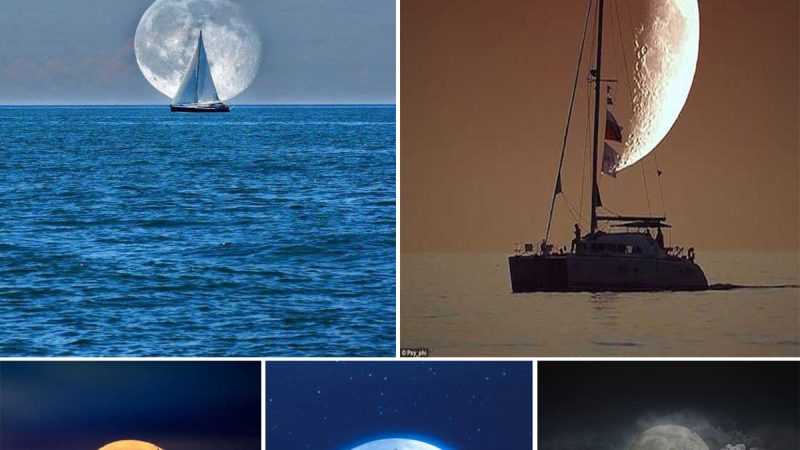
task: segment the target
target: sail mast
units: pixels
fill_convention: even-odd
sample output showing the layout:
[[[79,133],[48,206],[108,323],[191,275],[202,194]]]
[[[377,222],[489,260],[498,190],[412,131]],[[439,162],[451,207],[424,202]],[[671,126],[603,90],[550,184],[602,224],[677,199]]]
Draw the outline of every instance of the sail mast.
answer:
[[[198,57],[195,69],[197,75],[195,79],[195,98],[198,103],[199,101],[199,94],[200,62],[201,57]],[[203,45],[202,30],[200,32],[197,49],[198,55]]]
[[[597,49],[596,57],[595,80],[595,100],[594,123],[594,138],[592,158],[592,184],[591,207],[591,218],[590,233],[595,233],[597,226],[597,219],[596,208],[598,207],[599,193],[599,189],[597,183],[597,165],[598,153],[599,131],[600,98],[601,76],[602,76],[601,67],[602,58],[603,24],[604,0],[599,0],[598,7]]]

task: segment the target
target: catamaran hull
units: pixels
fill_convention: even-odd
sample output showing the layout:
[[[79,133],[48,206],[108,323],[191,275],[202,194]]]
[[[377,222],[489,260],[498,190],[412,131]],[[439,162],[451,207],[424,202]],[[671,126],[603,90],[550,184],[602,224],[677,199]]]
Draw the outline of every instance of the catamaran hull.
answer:
[[[535,255],[515,255],[509,257],[512,291],[516,293],[524,292],[607,291],[674,291],[703,290],[708,288],[707,280],[701,268],[693,262],[687,259],[622,258],[616,257],[565,255],[554,255],[546,257]]]
[[[219,107],[207,107],[189,106],[185,106],[171,105],[171,111],[174,112],[206,113],[211,113],[230,112],[230,107],[226,105],[223,105]]]

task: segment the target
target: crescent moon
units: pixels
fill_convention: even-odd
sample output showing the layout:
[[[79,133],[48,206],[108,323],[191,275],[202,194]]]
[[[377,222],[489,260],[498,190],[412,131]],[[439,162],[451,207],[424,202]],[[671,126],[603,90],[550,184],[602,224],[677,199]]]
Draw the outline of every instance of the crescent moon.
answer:
[[[618,169],[621,170],[632,165],[646,156],[663,140],[677,119],[687,100],[695,74],[699,51],[699,9],[697,0],[658,0],[654,4],[644,26],[639,29],[636,40],[636,60],[633,76],[633,112]]]

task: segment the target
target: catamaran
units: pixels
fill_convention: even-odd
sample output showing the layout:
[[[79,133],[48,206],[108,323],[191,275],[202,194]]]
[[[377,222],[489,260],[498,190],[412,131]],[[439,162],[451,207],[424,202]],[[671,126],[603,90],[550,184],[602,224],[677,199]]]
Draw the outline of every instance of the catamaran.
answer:
[[[176,112],[229,112],[231,108],[219,99],[208,62],[203,39],[203,34],[201,30],[195,51],[171,106],[171,111]]]
[[[538,246],[528,243],[517,247],[509,259],[512,292],[570,291],[628,291],[701,290],[709,287],[703,271],[695,261],[694,248],[690,248],[684,255],[682,247],[665,247],[662,229],[670,228],[665,216],[633,216],[614,214],[598,215],[598,209],[603,207],[598,186],[598,152],[601,106],[605,109],[613,103],[611,98],[601,102],[601,87],[617,80],[602,79],[602,49],[604,0],[598,0],[595,67],[590,70],[589,82],[594,86],[593,142],[592,153],[589,234],[582,235],[579,225],[575,224],[575,237],[569,250],[554,251],[549,237],[556,197],[563,193],[561,177],[570,119],[572,115],[583,49],[582,43],[561,155],[545,236]],[[616,177],[615,167],[619,162],[619,156],[607,142],[603,147],[602,172]],[[622,131],[611,113],[607,109],[604,140],[622,142]],[[584,36],[585,41],[590,16],[587,12]],[[605,231],[600,229],[601,224],[608,225]]]

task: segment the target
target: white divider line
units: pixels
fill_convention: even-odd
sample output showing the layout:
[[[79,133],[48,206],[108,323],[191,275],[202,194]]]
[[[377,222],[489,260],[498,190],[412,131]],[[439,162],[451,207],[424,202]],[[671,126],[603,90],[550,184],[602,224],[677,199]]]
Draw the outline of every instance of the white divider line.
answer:
[[[262,450],[266,450],[266,425],[265,421],[266,417],[266,383],[265,385],[266,377],[266,361],[261,359],[261,396],[260,400],[261,410],[261,446]]]
[[[532,392],[533,394],[532,406],[533,410],[532,419],[532,448],[534,449],[538,448],[538,430],[537,426],[538,422],[538,360],[532,360],[532,382],[533,388]]]

